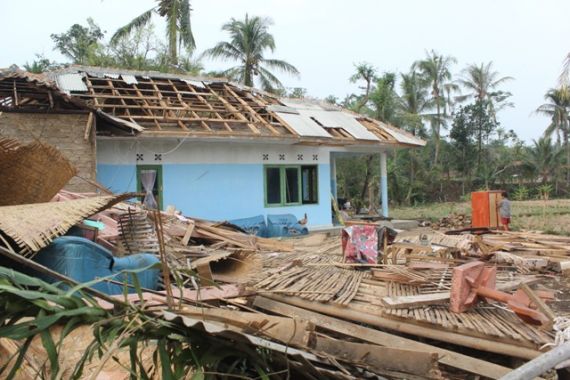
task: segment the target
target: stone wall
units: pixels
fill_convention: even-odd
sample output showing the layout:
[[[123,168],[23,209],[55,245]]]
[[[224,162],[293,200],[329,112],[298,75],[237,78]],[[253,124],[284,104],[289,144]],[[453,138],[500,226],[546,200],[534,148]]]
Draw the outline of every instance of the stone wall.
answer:
[[[86,142],[84,135],[88,114],[57,114],[0,112],[0,136],[16,139],[22,143],[28,143],[37,139],[58,148],[78,170],[78,176],[92,180],[96,180],[96,151],[94,129]],[[93,186],[74,176],[66,186],[67,190],[80,192],[85,191],[94,191]]]

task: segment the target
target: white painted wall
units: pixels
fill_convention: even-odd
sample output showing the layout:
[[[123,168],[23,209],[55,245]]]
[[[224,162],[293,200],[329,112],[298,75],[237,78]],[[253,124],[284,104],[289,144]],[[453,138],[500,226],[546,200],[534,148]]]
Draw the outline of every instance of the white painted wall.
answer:
[[[325,147],[294,145],[260,144],[233,142],[222,143],[218,142],[206,142],[184,141],[174,139],[164,140],[154,139],[121,140],[99,139],[97,147],[97,163],[102,164],[183,164],[187,163],[200,164],[329,164],[331,147]],[[160,155],[161,160],[157,159],[156,154]]]

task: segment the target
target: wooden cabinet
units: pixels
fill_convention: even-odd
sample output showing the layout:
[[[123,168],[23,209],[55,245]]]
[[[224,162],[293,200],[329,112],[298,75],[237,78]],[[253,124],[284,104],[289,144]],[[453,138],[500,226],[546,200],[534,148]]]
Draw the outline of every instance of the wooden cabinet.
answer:
[[[480,227],[497,228],[501,225],[497,208],[497,204],[501,197],[502,190],[492,190],[488,191],[471,192],[472,218],[472,227]]]

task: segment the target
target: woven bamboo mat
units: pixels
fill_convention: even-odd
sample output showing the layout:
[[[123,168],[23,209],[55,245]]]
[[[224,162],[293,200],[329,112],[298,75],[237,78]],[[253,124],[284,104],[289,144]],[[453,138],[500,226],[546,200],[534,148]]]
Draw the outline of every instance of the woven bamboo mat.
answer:
[[[495,304],[482,304],[466,312],[459,314],[450,312],[448,303],[423,307],[398,309],[383,308],[382,313],[386,316],[409,319],[422,323],[427,323],[455,331],[464,331],[499,338],[531,342],[537,345],[553,342],[553,334],[545,331],[521,321],[513,312]],[[395,296],[416,295],[430,293],[421,287],[391,282],[386,285],[388,295]],[[510,279],[509,274],[498,272],[498,281]]]
[[[13,239],[20,249],[22,254],[30,255],[47,246],[55,238],[63,235],[73,226],[86,218],[103,210],[119,202],[134,197],[131,193],[121,195],[96,197],[60,202],[52,202],[0,207],[0,230]]]
[[[35,142],[25,145],[21,145],[15,140],[0,138],[0,175],[2,179],[0,183],[0,206],[47,202],[52,199],[63,186],[76,174],[76,170],[73,166],[55,147],[39,142]]]

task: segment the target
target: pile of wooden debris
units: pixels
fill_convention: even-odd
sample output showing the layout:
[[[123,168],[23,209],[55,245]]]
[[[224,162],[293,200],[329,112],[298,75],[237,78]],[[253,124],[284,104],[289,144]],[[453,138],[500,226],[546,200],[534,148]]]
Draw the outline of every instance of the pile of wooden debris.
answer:
[[[471,226],[471,219],[468,215],[462,214],[453,213],[448,216],[443,217],[437,221],[431,224],[432,228],[437,230],[442,229],[459,229]]]
[[[25,378],[32,376],[68,378],[84,375],[125,379],[134,377],[159,378],[191,377],[202,378],[246,377],[328,379],[388,378],[393,379],[457,379],[475,375],[497,380],[512,370],[513,363],[530,360],[564,342],[570,333],[566,295],[570,283],[565,279],[570,267],[570,238],[538,234],[506,232],[444,234],[429,228],[402,233],[388,246],[381,245],[377,264],[348,264],[343,258],[340,235],[320,233],[284,241],[255,237],[226,222],[212,222],[184,216],[174,210],[167,212],[146,209],[139,203],[125,202],[137,194],[116,195],[80,194],[61,191],[50,202],[0,206],[0,315],[0,374],[10,370],[8,377]],[[83,285],[32,260],[35,254],[72,230],[97,247],[105,247],[116,257],[127,257],[143,252],[155,255],[161,263],[160,288],[148,289],[122,280],[138,272],[123,272],[124,277],[102,278]],[[112,295],[88,288],[98,281],[119,282],[125,293]],[[54,277],[64,289],[18,273],[30,269]],[[462,227],[469,222],[459,215],[445,226]],[[89,354],[75,356],[62,353],[84,351]]]

